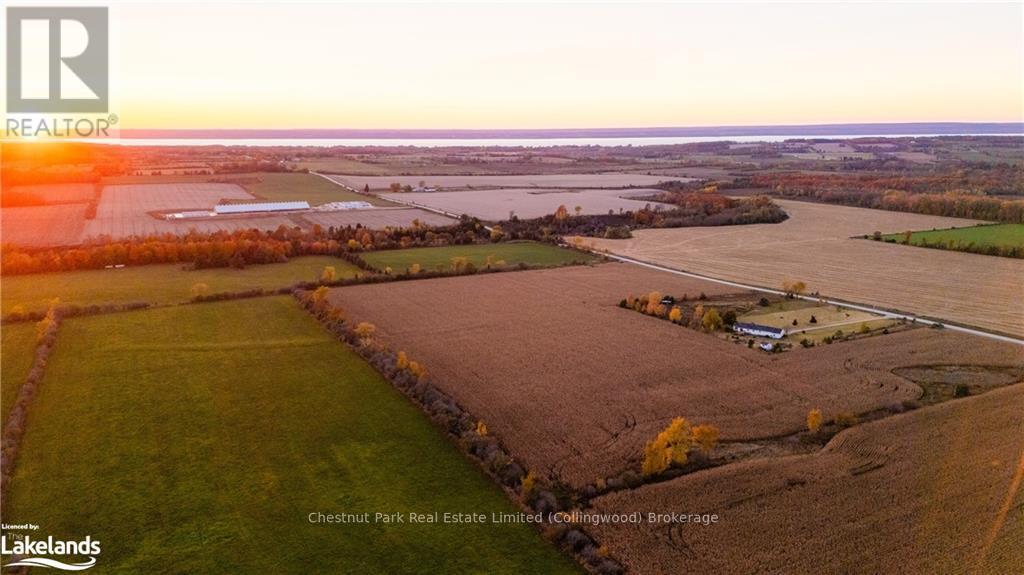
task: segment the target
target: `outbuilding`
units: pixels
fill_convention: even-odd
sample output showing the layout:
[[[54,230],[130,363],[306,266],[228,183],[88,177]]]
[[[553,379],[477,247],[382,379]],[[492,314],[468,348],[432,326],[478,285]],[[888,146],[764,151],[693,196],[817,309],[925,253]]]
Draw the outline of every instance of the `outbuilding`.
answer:
[[[218,215],[250,213],[273,212],[287,211],[306,210],[311,209],[307,201],[292,201],[290,202],[271,202],[249,203],[222,204],[214,207],[214,211]]]
[[[742,323],[738,322],[733,325],[734,332],[756,336],[767,337],[774,339],[782,339],[786,334],[785,329],[767,326],[751,323]]]

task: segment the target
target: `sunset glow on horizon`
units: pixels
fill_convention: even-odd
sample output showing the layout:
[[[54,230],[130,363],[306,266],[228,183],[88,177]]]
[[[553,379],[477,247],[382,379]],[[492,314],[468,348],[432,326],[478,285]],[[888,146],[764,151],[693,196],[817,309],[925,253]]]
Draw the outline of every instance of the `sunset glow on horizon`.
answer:
[[[574,128],[885,122],[1018,121],[1023,120],[1022,4],[617,4],[487,5],[465,4],[138,4],[112,4],[114,104],[123,128],[209,129],[228,128]]]

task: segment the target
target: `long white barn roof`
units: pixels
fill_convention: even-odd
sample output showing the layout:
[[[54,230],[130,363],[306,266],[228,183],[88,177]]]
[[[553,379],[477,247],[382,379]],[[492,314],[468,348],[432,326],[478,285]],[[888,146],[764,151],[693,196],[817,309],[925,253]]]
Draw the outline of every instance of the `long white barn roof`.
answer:
[[[214,209],[217,214],[229,214],[296,210],[302,210],[311,208],[307,201],[294,201],[292,202],[276,202],[254,203],[223,204],[215,206]]]

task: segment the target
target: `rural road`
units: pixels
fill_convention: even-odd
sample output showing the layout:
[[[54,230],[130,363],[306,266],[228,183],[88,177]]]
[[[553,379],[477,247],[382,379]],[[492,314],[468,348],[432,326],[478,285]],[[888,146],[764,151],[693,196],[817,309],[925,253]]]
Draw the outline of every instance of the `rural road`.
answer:
[[[795,297],[809,301],[823,301],[831,305],[840,305],[844,307],[881,315],[888,318],[897,319],[904,319],[928,325],[941,325],[946,329],[1019,345],[1024,345],[1024,340],[1005,335],[992,333],[977,329],[924,318],[920,316],[858,304],[840,300],[811,296],[799,295]],[[785,295],[784,291],[720,279],[700,274],[679,270],[624,256],[598,252],[599,254],[615,260],[679,275],[758,292]]]

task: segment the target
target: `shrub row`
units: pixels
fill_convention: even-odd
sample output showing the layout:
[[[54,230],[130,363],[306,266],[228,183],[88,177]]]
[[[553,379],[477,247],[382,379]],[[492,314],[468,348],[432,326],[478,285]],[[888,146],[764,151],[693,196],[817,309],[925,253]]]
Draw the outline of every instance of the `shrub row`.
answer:
[[[52,350],[62,317],[58,307],[52,305],[45,318],[40,319],[40,329],[33,363],[24,383],[19,389],[17,399],[5,420],[0,441],[0,513],[2,513],[2,505],[7,499],[6,495],[14,470],[14,466],[26,425],[28,410],[38,392],[38,387],[43,378],[48,358]]]
[[[426,371],[406,358],[403,353],[394,351],[372,337],[373,327],[368,324],[350,325],[341,309],[330,305],[326,300],[324,291],[312,292],[296,288],[294,295],[299,301],[328,331],[347,344],[393,385],[418,405],[432,421],[452,437],[463,451],[477,461],[485,471],[509,492],[518,495],[520,501],[536,512],[548,515],[565,510],[565,506],[553,491],[537,485],[532,474],[516,461],[498,439],[488,434],[486,426],[476,419],[452,398],[431,384]],[[622,566],[608,557],[588,534],[576,527],[550,527],[545,533],[565,549],[571,552],[592,572],[607,575],[624,573]]]
[[[96,315],[143,309],[149,308],[153,304],[141,302],[110,303],[83,305],[73,304],[61,304],[57,306],[60,317],[65,318]],[[49,312],[38,311],[24,312],[26,311],[15,310],[6,315],[3,319],[3,324],[32,321],[41,321]]]

